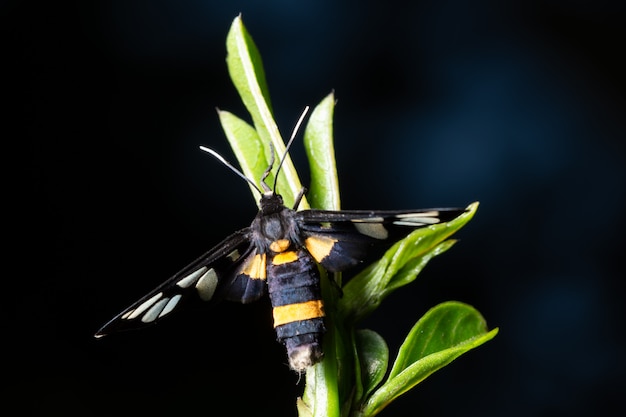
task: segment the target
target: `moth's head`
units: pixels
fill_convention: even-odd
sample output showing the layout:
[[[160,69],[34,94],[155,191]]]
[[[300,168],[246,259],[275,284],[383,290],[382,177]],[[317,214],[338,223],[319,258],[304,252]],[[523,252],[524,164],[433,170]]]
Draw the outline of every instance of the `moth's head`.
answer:
[[[280,211],[284,208],[284,204],[282,196],[270,190],[263,193],[260,202],[260,209],[263,214],[269,214],[276,213]]]

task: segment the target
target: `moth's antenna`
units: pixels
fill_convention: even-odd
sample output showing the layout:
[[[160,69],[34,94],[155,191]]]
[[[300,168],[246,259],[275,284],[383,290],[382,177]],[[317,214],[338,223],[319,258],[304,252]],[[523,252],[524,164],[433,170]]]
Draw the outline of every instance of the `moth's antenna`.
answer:
[[[278,175],[283,164],[285,160],[289,150],[304,119],[309,110],[309,106],[306,106],[300,117],[297,122],[294,128],[291,136],[285,148],[285,151],[279,162],[275,176],[275,179],[273,189],[276,190],[277,181],[278,179]]]
[[[236,174],[240,177],[245,180],[249,183],[261,194],[263,193],[254,182],[254,181],[247,177],[240,171],[227,161],[220,155],[215,151],[211,149],[204,146],[200,146],[200,149],[210,154],[230,169]]]
[[[261,185],[264,191],[264,193],[271,193],[272,191],[265,181],[266,179],[269,175],[275,161],[275,154],[273,145],[270,141],[269,145],[270,151],[270,162],[267,167],[262,176],[261,181]]]

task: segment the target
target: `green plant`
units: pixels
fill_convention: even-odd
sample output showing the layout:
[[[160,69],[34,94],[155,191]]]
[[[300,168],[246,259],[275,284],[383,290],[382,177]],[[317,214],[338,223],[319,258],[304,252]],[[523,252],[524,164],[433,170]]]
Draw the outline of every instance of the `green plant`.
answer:
[[[363,318],[372,313],[389,294],[412,281],[431,258],[448,250],[456,241],[448,238],[470,220],[477,210],[478,202],[467,207],[467,212],[449,222],[418,229],[394,245],[377,261],[350,279],[339,294],[338,285],[331,285],[329,277],[323,276],[322,287],[327,313],[323,360],[307,370],[304,393],[297,403],[300,416],[374,416],[392,401],[461,355],[493,338],[499,329],[488,331],[484,318],[471,306],[458,302],[445,302],[434,307],[419,319],[402,344],[392,366],[388,372],[389,352],[383,337],[371,330],[357,330],[356,326]],[[272,114],[270,99],[260,54],[242,22],[241,17],[236,17],[227,36],[227,63],[230,76],[244,104],[252,118],[253,125],[226,111],[218,110],[222,126],[245,175],[255,180],[261,178],[270,160],[270,142],[279,156],[285,152],[285,146]],[[311,175],[310,193],[301,202],[299,208],[340,209],[339,191],[334,155],[332,125],[335,98],[331,93],[313,110],[304,132],[304,142],[310,165]],[[292,206],[301,184],[291,160],[287,157],[280,172],[278,181],[286,206]],[[341,277],[336,273],[331,279],[341,285]],[[255,200],[259,201],[258,191],[251,187]],[[272,184],[272,173],[267,182]]]

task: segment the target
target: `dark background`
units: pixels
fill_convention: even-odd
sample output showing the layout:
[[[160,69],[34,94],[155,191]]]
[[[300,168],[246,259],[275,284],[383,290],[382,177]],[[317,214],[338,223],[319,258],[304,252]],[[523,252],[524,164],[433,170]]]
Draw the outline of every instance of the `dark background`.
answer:
[[[0,7],[3,47],[4,150],[6,226],[12,274],[4,273],[4,408],[19,406],[11,415],[116,416],[294,415],[297,377],[286,368],[283,348],[274,342],[269,303],[242,306],[229,304],[180,316],[152,329],[93,340],[92,333],[109,318],[236,229],[248,225],[256,210],[246,184],[197,148],[202,143],[233,159],[214,110],[216,106],[248,118],[226,73],[224,40],[231,22],[240,11],[262,54],[278,124],[286,137],[305,105],[314,105],[332,90],[336,92],[335,141],[344,208],[411,208],[482,203],[475,219],[458,234],[461,243],[431,263],[415,283],[392,296],[366,324],[386,337],[393,355],[413,323],[431,306],[451,298],[475,305],[501,333],[491,342],[454,362],[390,406],[383,415],[460,416],[551,416],[624,415],[624,364],[623,239],[626,200],[624,12],[621,2],[512,1],[320,2],[223,2],[106,1],[100,2],[3,2]],[[300,142],[292,151],[305,184],[308,170]]]

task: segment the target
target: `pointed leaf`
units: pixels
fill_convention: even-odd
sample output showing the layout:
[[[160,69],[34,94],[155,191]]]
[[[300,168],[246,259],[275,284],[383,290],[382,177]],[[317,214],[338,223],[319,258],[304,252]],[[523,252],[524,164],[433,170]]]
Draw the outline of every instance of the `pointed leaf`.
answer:
[[[485,320],[479,312],[471,306],[458,302],[450,301],[438,305],[428,311],[416,324],[409,333],[399,350],[398,356],[388,378],[393,378],[413,363],[429,355],[458,345],[487,332],[487,325]]]
[[[438,245],[426,255],[412,258],[399,270],[395,274],[388,283],[384,291],[386,295],[399,288],[412,282],[426,265],[431,258],[439,255],[445,252],[453,246],[458,241],[454,239],[448,239]]]
[[[436,371],[442,368],[463,354],[479,346],[493,338],[499,332],[497,328],[488,332],[485,322],[480,313],[470,306],[459,302],[446,302],[435,307],[425,314],[413,328],[400,349],[398,357],[387,380],[379,389],[374,392],[361,409],[361,416],[374,416],[395,399],[422,381]]]
[[[332,92],[313,110],[304,133],[304,143],[309,162],[311,174],[311,183],[309,187],[308,197],[313,208],[332,210],[340,210],[340,204],[339,189],[333,140],[333,115],[335,99]]]
[[[454,241],[445,242],[447,238],[467,223],[473,216],[478,207],[478,203],[473,203],[468,207],[466,212],[449,222],[434,225],[416,230],[390,248],[381,259],[369,266],[347,282],[343,289],[344,297],[339,301],[339,306],[344,317],[354,321],[360,320],[376,309],[383,299],[396,289],[414,280],[416,276],[431,258],[442,253],[452,245]]]
[[[260,186],[258,183],[267,167],[267,160],[265,156],[265,150],[262,141],[254,128],[246,122],[229,112],[218,110],[218,114],[223,129],[244,175],[251,179]],[[258,206],[261,196],[258,191],[249,185]],[[268,178],[268,182],[272,181],[273,175]]]
[[[227,37],[227,64],[230,76],[243,102],[251,116],[256,130],[266,148],[265,153],[266,157],[270,157],[269,143],[273,144],[278,160],[285,152],[285,145],[273,117],[270,106],[269,95],[261,58],[258,50],[251,37],[245,28],[239,15],[233,22]],[[281,188],[281,194],[287,206],[292,206],[295,201],[295,197],[302,187],[291,159],[287,156],[281,169],[280,181],[288,185]],[[308,203],[303,199],[300,208],[308,208]]]
[[[327,306],[326,326],[328,330],[324,338],[324,359],[312,369],[307,371],[307,382],[299,410],[318,416],[329,416],[340,412],[339,404],[349,408],[352,402],[340,397],[340,393],[352,391],[352,385],[347,388],[339,384],[347,385],[352,383],[346,378],[338,379],[338,369],[342,368],[342,372],[349,373],[348,369],[352,364],[352,360],[346,360],[342,363],[337,362],[342,358],[347,358],[346,333],[339,330],[335,321],[335,311],[331,306],[335,305],[338,297],[337,290],[337,285],[330,285],[329,280],[323,279],[322,284],[323,297]],[[331,93],[315,108],[311,115],[304,134],[304,141],[311,171],[311,181],[308,196],[312,198],[316,208],[339,210],[338,187],[333,147],[332,124],[334,98]],[[337,273],[327,277],[336,283],[340,283],[340,274]],[[314,373],[315,377],[309,377],[309,373]],[[307,406],[312,403],[312,407]],[[325,273],[321,276],[326,277]]]
[[[241,15],[234,19],[226,39],[227,54],[226,61],[230,77],[243,102],[253,119],[256,127],[264,132],[259,132],[264,141],[269,142],[272,134],[280,136],[273,119],[270,101],[270,97],[262,61],[260,54],[253,40],[243,24]]]

